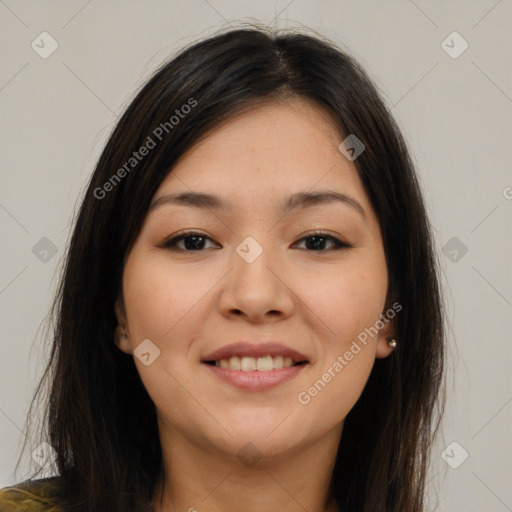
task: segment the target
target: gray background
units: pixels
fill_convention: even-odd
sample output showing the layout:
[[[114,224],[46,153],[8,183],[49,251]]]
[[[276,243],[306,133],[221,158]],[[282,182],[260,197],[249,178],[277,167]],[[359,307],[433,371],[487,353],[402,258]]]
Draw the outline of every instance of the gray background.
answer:
[[[449,399],[442,437],[433,453],[431,483],[439,488],[438,498],[433,493],[432,508],[439,511],[512,512],[512,354],[512,272],[512,175],[511,171],[512,99],[512,0],[448,1],[308,1],[304,0],[262,1],[197,0],[185,1],[55,1],[37,2],[0,0],[0,34],[2,61],[0,72],[1,165],[0,214],[2,261],[0,272],[1,345],[0,372],[0,487],[25,478],[31,452],[38,446],[31,441],[23,466],[16,476],[12,473],[23,438],[29,401],[49,353],[40,328],[53,295],[75,207],[112,126],[144,79],[175,50],[238,20],[311,27],[348,49],[366,68],[379,87],[410,144],[419,171],[440,254],[451,329],[448,384]],[[52,49],[46,31],[58,42],[57,50],[45,59],[39,55]]]

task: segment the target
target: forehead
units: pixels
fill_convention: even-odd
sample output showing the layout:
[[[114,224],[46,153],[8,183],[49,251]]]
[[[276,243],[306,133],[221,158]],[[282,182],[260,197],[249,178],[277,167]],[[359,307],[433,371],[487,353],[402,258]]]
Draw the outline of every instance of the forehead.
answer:
[[[311,101],[296,98],[288,100],[266,104],[239,115],[211,132],[183,155],[161,185],[154,197],[175,192],[189,192],[193,191],[210,192],[230,199],[230,203],[240,205],[253,203],[256,197],[260,197],[260,204],[299,192],[329,189],[354,196],[367,209],[371,207],[353,162],[349,161],[338,149],[342,137],[334,120],[328,112]]]

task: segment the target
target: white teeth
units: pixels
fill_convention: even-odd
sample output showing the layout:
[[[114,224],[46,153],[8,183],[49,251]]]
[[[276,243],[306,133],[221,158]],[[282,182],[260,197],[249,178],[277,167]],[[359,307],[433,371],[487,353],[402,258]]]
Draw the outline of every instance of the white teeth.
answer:
[[[273,357],[273,365],[274,369],[279,369],[283,368],[284,361],[283,356],[279,356],[281,355]]]
[[[252,371],[256,370],[257,365],[256,364],[256,359],[253,357],[247,357],[243,356],[241,360],[241,370],[244,371]]]
[[[228,359],[223,359],[219,361],[215,361],[215,366],[232,370],[253,371],[269,371],[275,369],[280,369],[284,367],[289,367],[293,365],[293,361],[292,358],[280,356],[281,355],[275,356],[267,355],[267,356],[255,358],[255,357],[244,356],[242,357],[234,356]]]
[[[265,357],[261,357],[257,358],[256,363],[256,369],[259,371],[268,371],[273,369],[274,367],[273,360],[272,356],[263,356]]]
[[[238,356],[234,356],[229,359],[229,369],[234,370],[240,370],[241,368],[241,361],[239,357]]]

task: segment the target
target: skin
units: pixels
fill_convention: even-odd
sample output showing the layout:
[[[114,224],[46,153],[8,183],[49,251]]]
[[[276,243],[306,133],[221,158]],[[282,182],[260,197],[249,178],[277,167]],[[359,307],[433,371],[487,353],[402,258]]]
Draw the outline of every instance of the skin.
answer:
[[[149,212],[125,263],[122,292],[115,306],[118,320],[119,349],[130,355],[143,340],[150,339],[161,353],[148,367],[134,357],[141,379],[156,406],[166,476],[154,491],[155,511],[188,510],[267,512],[337,511],[328,489],[345,418],[360,396],[376,358],[388,357],[392,350],[386,339],[394,335],[392,322],[386,324],[306,406],[297,401],[298,394],[309,389],[366,328],[373,326],[387,308],[388,276],[379,223],[353,163],[337,149],[342,139],[333,119],[318,105],[303,99],[290,99],[261,106],[240,115],[208,135],[181,158],[156,192],[154,199],[176,192],[208,192],[232,203],[232,207],[218,210],[164,203]],[[257,392],[239,389],[217,379],[201,360],[207,353],[238,340],[281,342],[307,355],[309,363],[298,376],[276,387]],[[364,208],[364,216],[341,201],[316,205],[283,214],[279,207],[293,192],[332,191],[348,194]],[[190,228],[206,237],[200,250],[185,250],[184,241],[177,242],[182,251],[161,247],[162,242]],[[248,235],[254,238],[264,250],[254,262],[248,264],[235,250]],[[326,238],[318,250],[305,238],[318,229],[353,246],[336,250]],[[249,441],[258,449],[259,461],[250,467],[236,455]],[[159,495],[163,485],[164,497],[160,504]]]

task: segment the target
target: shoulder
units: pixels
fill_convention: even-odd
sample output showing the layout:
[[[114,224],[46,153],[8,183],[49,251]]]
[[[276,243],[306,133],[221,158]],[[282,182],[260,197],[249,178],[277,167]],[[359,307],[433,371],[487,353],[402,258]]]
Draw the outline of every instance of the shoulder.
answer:
[[[58,512],[59,509],[55,507],[52,491],[57,483],[59,477],[52,477],[48,478],[35,480],[30,480],[11,486],[0,489],[0,512]]]

